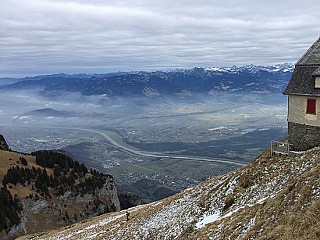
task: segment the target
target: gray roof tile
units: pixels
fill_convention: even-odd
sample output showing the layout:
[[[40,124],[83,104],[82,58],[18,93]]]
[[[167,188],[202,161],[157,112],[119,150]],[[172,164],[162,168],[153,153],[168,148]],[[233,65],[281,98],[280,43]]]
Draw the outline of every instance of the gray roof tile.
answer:
[[[318,67],[312,74],[312,76],[320,76],[320,67]]]
[[[307,51],[299,60],[297,63],[297,65],[311,65],[320,64],[320,36],[317,40]]]
[[[320,37],[317,40],[298,61],[295,66],[295,68],[291,78],[283,94],[288,95],[301,95],[320,96],[320,89],[315,87],[315,76],[320,76]]]
[[[316,88],[315,87],[315,80],[312,74],[318,67],[302,66],[300,66],[296,65],[294,71],[290,80],[283,94],[288,95],[305,95],[320,96],[320,89]]]

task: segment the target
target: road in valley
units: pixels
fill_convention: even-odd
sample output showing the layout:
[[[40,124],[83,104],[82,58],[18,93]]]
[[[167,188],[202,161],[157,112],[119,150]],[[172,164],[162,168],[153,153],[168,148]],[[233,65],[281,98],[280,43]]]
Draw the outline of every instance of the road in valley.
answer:
[[[199,161],[214,162],[228,164],[239,166],[240,167],[245,166],[248,164],[235,161],[229,160],[231,159],[217,158],[207,158],[191,156],[174,155],[168,154],[164,154],[160,152],[150,152],[133,149],[126,146],[120,144],[110,137],[107,133],[97,130],[78,128],[74,129],[87,132],[94,133],[101,135],[104,138],[110,143],[116,147],[121,149],[132,154],[144,157],[165,158],[183,160],[192,160]]]

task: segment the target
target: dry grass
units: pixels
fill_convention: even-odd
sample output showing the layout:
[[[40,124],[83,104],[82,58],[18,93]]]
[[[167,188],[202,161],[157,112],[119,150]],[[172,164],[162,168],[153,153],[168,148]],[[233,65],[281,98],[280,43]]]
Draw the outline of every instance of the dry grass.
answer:
[[[42,168],[42,167],[36,164],[36,160],[35,156],[31,156],[31,155],[14,152],[8,151],[0,150],[0,186],[2,186],[3,177],[7,174],[7,170],[11,167],[16,167],[16,166],[28,168],[36,167],[37,168]],[[12,184],[8,184],[9,188],[8,188],[12,195],[13,196],[17,196],[21,199],[22,199],[30,195],[30,194],[34,194],[39,195],[39,194],[32,190],[30,185],[25,186],[21,186],[21,184],[17,184],[16,186]],[[26,159],[28,164],[27,166],[22,165],[20,159],[18,158],[22,157]],[[47,169],[48,174],[52,174],[53,173],[52,169]]]
[[[22,166],[19,159],[20,157],[24,157],[27,160],[28,164],[26,167],[32,168],[32,166],[37,166],[37,164],[35,162],[35,157],[30,155],[27,155],[19,153],[0,150],[0,183],[2,186],[2,181],[4,176],[7,172],[7,170],[11,167],[17,166]]]
[[[96,212],[89,212],[92,211],[87,209],[93,206],[91,205],[87,208],[88,203],[84,202],[80,202],[76,203],[72,197],[61,200],[52,193],[50,198],[46,198],[42,197],[40,192],[32,189],[32,183],[23,186],[19,183],[16,185],[9,183],[7,187],[12,196],[17,196],[20,200],[29,197],[36,201],[31,205],[27,205],[35,209],[40,208],[42,211],[25,209],[27,220],[25,224],[25,229],[27,229],[28,233],[34,233],[40,230],[44,231],[45,230],[55,229],[73,223],[86,217],[79,214],[85,212],[92,215],[96,215]],[[36,157],[31,155],[8,151],[0,150],[0,188],[2,185],[3,178],[9,168],[18,166],[31,169],[33,167],[42,169],[44,168],[36,164]],[[103,196],[99,196],[99,200],[106,201],[110,199],[109,195],[107,197]],[[28,164],[26,166],[21,163],[20,158],[21,157],[25,158]],[[46,168],[48,175],[53,175],[53,169]],[[42,202],[36,203],[38,199],[46,200],[46,205],[42,205]],[[90,173],[85,176],[90,178]],[[69,218],[65,217],[69,215]]]
[[[199,218],[185,224],[182,232],[177,235],[176,239],[204,240],[211,239],[232,239],[246,240],[250,239],[267,240],[320,240],[320,150],[306,152],[303,156],[291,157],[272,157],[267,149],[261,156],[248,166],[223,176],[213,178],[195,187],[156,203],[143,206],[131,212],[131,220],[126,223],[122,217],[111,221],[103,226],[96,227],[95,233],[99,233],[94,239],[163,239],[161,233],[168,233],[176,228],[181,222],[177,224],[178,219],[170,225],[165,225],[161,227],[145,227],[154,223],[155,219],[168,211],[167,216],[172,218],[175,208],[165,208],[170,205],[175,207],[174,202],[178,202],[186,196],[197,200],[189,203],[198,206],[199,212],[193,213],[194,209],[187,208],[188,202],[182,202],[188,211],[199,216],[210,215],[217,209],[223,214],[231,213],[199,229],[194,228]],[[98,223],[101,219],[113,216],[109,214],[82,224],[77,224],[69,229],[46,233],[41,239],[45,239],[51,236],[65,236],[72,231],[75,232]],[[70,239],[79,239],[84,236],[74,235]],[[142,226],[148,229],[147,234],[143,235]],[[125,212],[113,213],[120,216]],[[225,207],[225,212],[220,211]]]
[[[304,159],[299,157],[271,157],[269,151],[265,151],[260,157],[249,166],[239,170],[235,175],[238,175],[238,185],[231,194],[225,198],[225,207],[234,204],[234,200],[242,197],[246,194],[245,190],[255,184],[262,185],[267,184],[278,177],[284,176],[288,174],[292,176],[282,190],[273,198],[268,199],[264,203],[246,207],[230,217],[210,224],[206,228],[194,233],[193,239],[201,239],[207,236],[211,236],[214,240],[218,235],[220,239],[251,239],[300,240],[313,240],[320,239],[320,212],[319,208],[320,204],[319,195],[316,195],[316,191],[320,192],[320,183],[319,179],[320,173],[320,162],[315,161],[306,171],[299,175],[295,176],[292,172],[305,166],[308,162],[305,158],[314,158],[319,159],[320,152],[316,151],[307,152]],[[226,204],[232,201],[233,204]]]
[[[315,240],[320,239],[320,200],[315,200],[309,205],[305,211],[290,212],[284,216],[282,224],[279,220],[279,225],[274,227],[274,229],[269,232],[266,232],[266,236],[258,238],[261,239],[268,239],[291,240],[293,239],[298,240]]]

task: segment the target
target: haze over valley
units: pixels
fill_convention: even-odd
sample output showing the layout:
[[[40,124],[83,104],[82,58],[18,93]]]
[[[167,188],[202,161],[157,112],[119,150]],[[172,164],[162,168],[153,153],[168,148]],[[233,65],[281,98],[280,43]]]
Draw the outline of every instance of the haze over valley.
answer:
[[[224,173],[250,162],[270,145],[271,140],[284,138],[286,134],[287,102],[281,91],[291,73],[292,66],[284,65],[280,67],[246,67],[242,68],[181,70],[176,72],[136,73],[118,74],[116,87],[124,92],[115,93],[109,89],[114,76],[94,76],[96,83],[91,88],[104,89],[108,94],[99,94],[89,93],[86,85],[73,85],[74,90],[70,89],[70,81],[83,82],[91,80],[92,76],[86,75],[79,76],[59,75],[10,80],[12,84],[2,83],[0,115],[1,121],[0,132],[5,136],[10,147],[15,151],[30,152],[43,149],[57,149],[65,152],[86,165],[113,175],[117,183],[125,189],[139,194],[147,201],[158,199],[191,186],[212,176]],[[163,91],[169,85],[174,85],[174,91]],[[183,79],[190,79],[182,85],[176,84]],[[196,81],[201,82],[200,86],[193,87]],[[161,79],[155,84],[155,75]],[[132,86],[132,81],[140,83]]]
[[[157,239],[315,239],[320,236],[319,165],[320,126],[319,117],[320,46],[319,31],[320,13],[313,0],[295,1],[279,0],[259,1],[254,0],[230,1],[207,0],[177,1],[27,0],[1,0],[0,16],[0,239]]]

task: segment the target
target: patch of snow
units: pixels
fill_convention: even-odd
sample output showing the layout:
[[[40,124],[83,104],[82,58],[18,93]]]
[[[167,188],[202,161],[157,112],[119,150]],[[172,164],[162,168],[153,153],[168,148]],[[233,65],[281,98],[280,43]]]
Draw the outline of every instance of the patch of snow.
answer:
[[[222,239],[223,232],[228,226],[229,218],[233,220],[237,219],[237,213],[242,214],[246,214],[247,209],[252,215],[247,219],[239,219],[239,225],[233,230],[238,232],[237,239],[241,239],[246,238],[248,233],[255,225],[256,221],[253,210],[270,199],[275,198],[292,177],[296,176],[313,168],[319,159],[319,154],[311,152],[312,155],[308,157],[308,161],[305,161],[306,156],[296,156],[294,158],[285,158],[280,161],[276,161],[271,164],[264,164],[262,161],[259,167],[259,174],[252,177],[253,183],[242,191],[245,191],[240,194],[236,191],[239,185],[240,170],[236,170],[220,177],[215,178],[203,184],[184,190],[178,198],[160,201],[130,208],[128,212],[136,212],[129,224],[122,224],[121,220],[117,221],[111,220],[123,217],[125,212],[120,212],[89,225],[85,225],[81,228],[76,229],[73,234],[69,232],[65,232],[50,239],[96,239],[100,238],[109,239],[122,239],[124,235],[129,237],[125,239],[161,239],[166,240],[179,238],[190,226],[207,232],[209,239]],[[235,201],[226,213],[221,211],[224,205],[224,200],[230,194],[234,195]],[[317,187],[312,187],[312,196],[319,196],[320,192]],[[307,179],[301,183],[309,185],[311,180]],[[290,169],[290,173],[282,174],[286,169]],[[218,224],[213,229],[209,224]],[[244,169],[246,175],[251,172]],[[263,228],[257,230],[258,233],[263,231]],[[217,130],[225,128],[223,127],[218,127]]]
[[[219,220],[220,214],[221,213],[215,213],[211,215],[208,215],[204,216],[202,220],[200,222],[196,223],[196,228],[199,229],[205,226],[206,224],[211,223],[217,220],[218,218]]]
[[[258,83],[252,82],[244,85],[245,86],[249,86],[258,85]]]
[[[270,128],[261,128],[263,129],[258,129],[259,133],[261,131],[266,131],[272,129]]]
[[[106,219],[100,221],[96,223],[90,225],[77,231],[69,233],[69,234],[61,236],[60,236],[56,239],[64,239],[66,240],[76,236],[80,234],[85,233],[86,235],[86,239],[93,239],[98,235],[104,232],[105,232],[105,230],[97,231],[97,228],[101,227],[123,216],[122,214],[119,215],[110,217]]]
[[[40,139],[34,138],[30,138],[36,142],[42,143],[46,143],[50,141],[48,140]]]
[[[222,84],[221,89],[226,90],[228,90],[230,87],[231,86],[223,85]]]
[[[245,134],[256,131],[258,129],[252,128],[247,128],[249,129],[245,129],[241,131],[241,134]],[[244,116],[245,119],[247,116]]]
[[[230,71],[230,69],[219,67],[213,67],[209,68],[205,68],[206,71],[210,71],[221,72],[227,72],[229,69]]]
[[[215,131],[220,130],[227,129],[227,127],[221,126],[220,127],[212,128],[208,129],[208,131]]]
[[[256,218],[254,217],[251,219],[250,219],[247,225],[246,227],[245,225],[245,227],[239,235],[236,240],[238,240],[242,239],[244,235],[246,235],[253,226],[254,226]]]

